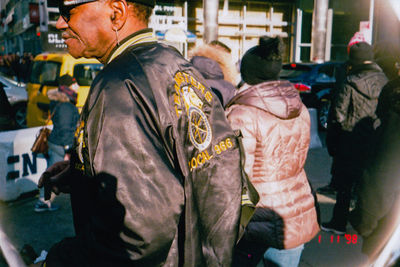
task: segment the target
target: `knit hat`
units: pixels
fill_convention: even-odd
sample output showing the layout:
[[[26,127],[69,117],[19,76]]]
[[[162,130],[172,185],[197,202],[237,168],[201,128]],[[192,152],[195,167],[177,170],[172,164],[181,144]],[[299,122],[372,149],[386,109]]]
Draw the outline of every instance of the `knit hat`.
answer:
[[[66,94],[72,103],[76,104],[77,100],[77,93],[72,89],[69,87],[73,84],[76,83],[76,79],[67,74],[65,74],[59,78],[59,86],[58,91],[63,93]]]
[[[69,86],[76,82],[76,79],[71,76],[67,74],[66,74],[62,76],[60,76],[58,82],[59,80],[59,85]]]
[[[275,37],[275,38],[264,36],[260,37],[259,44],[246,52],[241,61],[240,71],[242,78],[246,83],[250,85],[254,85],[260,83],[271,80],[277,80],[282,66],[282,59],[283,43],[280,37]]]
[[[373,61],[374,59],[374,55],[372,46],[365,42],[358,42],[360,43],[356,43],[350,47],[349,56],[349,60],[350,64],[354,66],[363,64],[366,61]]]
[[[363,34],[364,33],[358,32],[356,32],[353,36],[348,44],[347,49],[348,54],[350,53],[350,49],[354,44],[362,42],[366,42],[366,40]]]
[[[63,3],[64,6],[69,6],[84,3],[97,1],[95,0],[64,0]],[[128,1],[137,3],[152,7],[156,6],[155,5],[155,0],[126,0]]]

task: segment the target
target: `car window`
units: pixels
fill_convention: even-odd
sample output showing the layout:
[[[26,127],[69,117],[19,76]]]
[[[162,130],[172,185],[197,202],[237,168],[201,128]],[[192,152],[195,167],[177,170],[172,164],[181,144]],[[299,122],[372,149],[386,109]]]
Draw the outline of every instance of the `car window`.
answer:
[[[316,80],[318,82],[335,82],[334,69],[335,71],[334,65],[330,64],[329,65],[325,65],[321,66],[318,70],[318,74]]]
[[[40,84],[57,86],[58,84],[57,79],[59,75],[60,71],[61,63],[57,62],[49,61],[35,61],[33,65],[32,70],[29,81],[32,83]]]
[[[13,80],[13,78],[1,72],[0,71],[0,75],[2,78],[3,79],[7,82],[13,85],[17,86],[19,85],[17,81]],[[3,80],[2,83],[4,84]]]
[[[73,74],[77,81],[80,86],[90,86],[95,77],[99,71],[103,68],[103,64],[76,64],[74,67],[74,74]]]
[[[309,66],[293,64],[289,64],[287,65],[283,65],[281,70],[280,75],[279,73],[280,78],[284,78],[288,79],[292,78],[297,77],[306,73],[310,72],[313,69]]]
[[[318,72],[322,74],[326,74],[328,76],[332,76],[330,77],[334,76],[334,65],[324,65],[319,68]]]

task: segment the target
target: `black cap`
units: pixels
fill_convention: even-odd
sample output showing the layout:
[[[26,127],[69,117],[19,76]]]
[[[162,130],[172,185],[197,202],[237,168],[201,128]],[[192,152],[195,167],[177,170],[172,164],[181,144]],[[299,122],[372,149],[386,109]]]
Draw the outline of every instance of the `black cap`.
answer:
[[[65,86],[69,86],[76,82],[76,79],[71,76],[67,74],[66,74],[59,77],[59,85],[62,86],[62,85]]]
[[[374,59],[374,55],[372,46],[365,42],[358,42],[360,43],[356,43],[350,47],[349,56],[349,60],[350,64],[354,66],[363,64],[366,61],[373,61]]]
[[[89,2],[93,2],[97,0],[63,0],[63,4],[64,6],[68,6],[85,3]],[[155,5],[155,0],[126,0],[128,1],[137,3],[152,7],[156,6]]]
[[[240,70],[242,78],[246,83],[250,85],[254,85],[260,83],[271,80],[277,80],[282,66],[282,59],[283,43],[280,37],[274,37],[262,36],[259,41],[259,45],[251,48],[245,53],[242,59],[241,64]]]

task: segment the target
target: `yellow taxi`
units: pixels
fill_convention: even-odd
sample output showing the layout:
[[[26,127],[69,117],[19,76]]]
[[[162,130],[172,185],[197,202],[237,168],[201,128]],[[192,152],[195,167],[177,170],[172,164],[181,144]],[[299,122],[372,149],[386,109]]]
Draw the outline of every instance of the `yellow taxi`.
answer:
[[[27,126],[32,127],[44,125],[49,117],[49,111],[41,108],[42,104],[48,104],[50,101],[47,96],[48,90],[58,89],[58,78],[64,74],[68,74],[75,77],[79,85],[77,104],[76,105],[80,112],[87,97],[90,86],[97,73],[103,68],[103,65],[95,59],[90,59],[82,58],[76,59],[67,53],[44,53],[36,56],[33,64],[29,81],[27,85],[28,98],[27,111]]]

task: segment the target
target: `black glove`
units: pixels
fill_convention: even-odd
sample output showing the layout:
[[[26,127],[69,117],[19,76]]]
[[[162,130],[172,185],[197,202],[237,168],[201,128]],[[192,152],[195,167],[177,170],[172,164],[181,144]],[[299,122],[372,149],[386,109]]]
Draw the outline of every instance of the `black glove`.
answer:
[[[50,198],[52,190],[57,196],[61,192],[65,193],[69,193],[70,191],[69,179],[71,175],[70,161],[62,161],[54,164],[47,169],[41,176],[38,183],[38,187],[40,188],[44,187],[45,192],[44,196],[45,200],[51,199]]]

